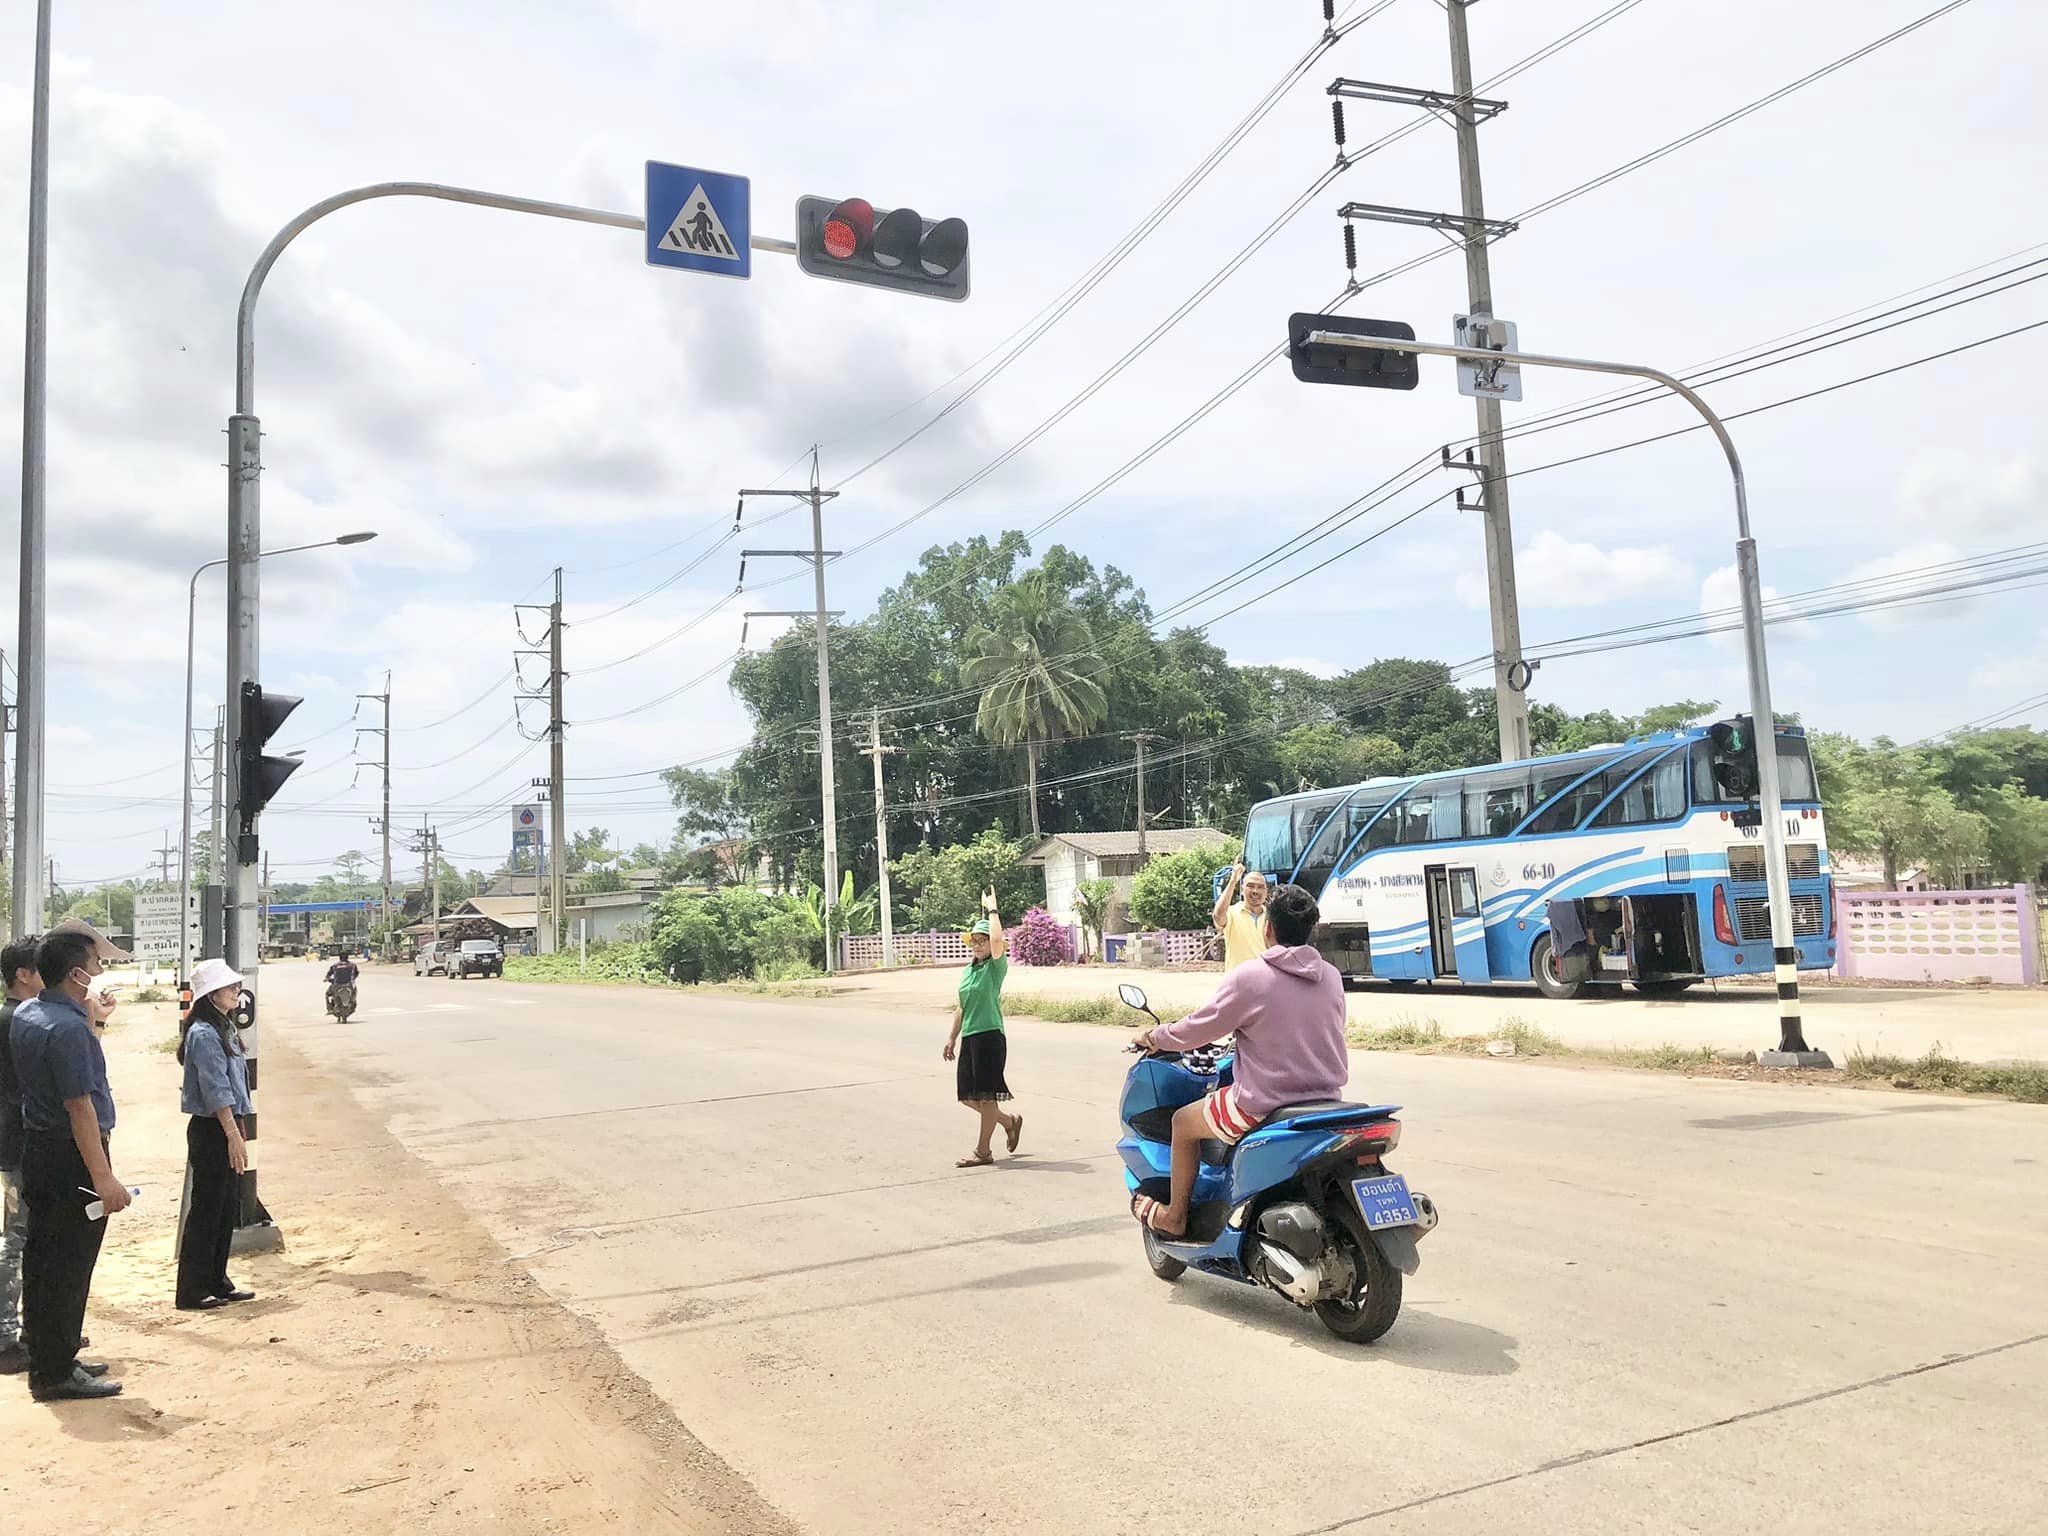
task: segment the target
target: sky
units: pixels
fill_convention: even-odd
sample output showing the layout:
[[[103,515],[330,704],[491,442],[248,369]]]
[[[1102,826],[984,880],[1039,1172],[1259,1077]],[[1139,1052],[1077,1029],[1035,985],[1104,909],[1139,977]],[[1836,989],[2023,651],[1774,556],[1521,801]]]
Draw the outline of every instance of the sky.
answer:
[[[722,681],[746,611],[806,605],[807,571],[760,559],[732,601],[740,545],[805,543],[805,515],[762,501],[728,543],[739,487],[801,485],[817,444],[832,548],[830,604],[857,617],[932,544],[1060,519],[1041,536],[1123,569],[1164,610],[1473,429],[1447,363],[1427,360],[1414,393],[1311,388],[1275,365],[1078,506],[1344,288],[1340,203],[1456,209],[1454,137],[1430,120],[1300,198],[1333,163],[1327,87],[1337,77],[1447,88],[1446,15],[1433,0],[1339,6],[1362,17],[1123,262],[996,376],[932,424],[1012,339],[1173,190],[1318,41],[1315,0],[1130,7],[789,0],[771,6],[359,0],[348,7],[56,1],[49,285],[49,845],[67,887],[141,874],[177,835],[185,598],[193,569],[223,554],[235,302],[260,250],[296,212],[346,187],[431,180],[640,215],[649,158],[750,176],[756,233],[788,236],[798,195],[855,196],[969,222],[974,294],[958,305],[816,280],[762,252],[747,283],[647,267],[639,233],[410,198],[343,209],[296,240],[270,275],[255,323],[266,548],[375,529],[372,544],[277,557],[263,568],[262,681],[306,700],[276,739],[307,758],[263,822],[277,880],[312,878],[348,848],[376,855],[380,738],[359,735],[390,675],[394,824],[435,823],[457,864],[494,867],[545,753],[514,720],[515,604],[543,603],[564,569],[570,825],[664,842],[672,819],[652,769],[737,748],[749,724]],[[2048,14],[2016,0],[1973,0],[1883,50],[1523,225],[1492,248],[1495,303],[1529,349],[1687,368],[1868,311],[2048,257],[2048,109],[2034,85]],[[2048,471],[2035,332],[1736,421],[1766,585],[1780,594],[1911,571],[2048,539]],[[1489,214],[1512,219],[1936,10],[1939,0],[1733,0],[1711,7],[1643,0],[1498,88],[1510,107],[1480,130]],[[1698,432],[1519,477],[1509,487],[1527,645],[1721,608],[1735,599],[1729,474]],[[1392,654],[1461,661],[1489,650],[1481,527],[1438,472],[1251,586],[1230,587],[1187,610],[1233,658],[1335,673]],[[1918,740],[2048,689],[2048,619],[2024,588],[1778,626],[1770,636],[1777,703],[1818,727]],[[2027,284],[1706,389],[1730,415],[2034,323],[2048,292]],[[1575,709],[1744,698],[1739,645],[1722,635],[1551,660],[1531,695]],[[1460,261],[1433,230],[1360,223],[1361,276],[1446,251],[1347,304],[1443,338],[1466,301]],[[1614,8],[1615,0],[1498,0],[1468,13],[1481,81]],[[17,5],[0,56],[0,209],[25,210],[32,7]],[[1511,472],[1690,425],[1688,408],[1662,399],[1508,445]],[[220,572],[199,581],[197,718],[210,723],[223,688]],[[25,235],[19,214],[0,221],[0,339],[21,337]],[[1530,372],[1508,428],[1604,392],[1604,380]],[[1412,108],[1351,101],[1349,149],[1410,125]],[[17,498],[18,434],[0,441],[0,495]],[[1209,281],[1297,201],[1301,209],[1219,284]],[[0,368],[0,414],[19,420],[19,369]],[[1339,558],[1367,532],[1427,501],[1401,526]],[[17,539],[7,538],[0,578],[15,593]]]

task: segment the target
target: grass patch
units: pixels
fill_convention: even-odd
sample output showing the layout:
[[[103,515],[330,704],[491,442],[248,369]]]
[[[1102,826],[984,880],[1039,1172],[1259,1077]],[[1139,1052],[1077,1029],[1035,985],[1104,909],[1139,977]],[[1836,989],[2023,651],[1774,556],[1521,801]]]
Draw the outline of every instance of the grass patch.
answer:
[[[1107,1024],[1134,1027],[1147,1022],[1145,1015],[1127,1007],[1114,994],[1101,994],[1090,997],[1059,997],[1039,994],[1019,993],[1003,996],[1003,1010],[1006,1014],[1033,1017],[1052,1022]],[[1174,1022],[1192,1010],[1158,1006],[1154,1011],[1162,1022]]]
[[[1356,1049],[1387,1051],[1433,1051],[1443,1046],[1447,1041],[1441,1026],[1435,1019],[1418,1020],[1405,1017],[1391,1024],[1371,1028],[1354,1024],[1348,1027],[1346,1033],[1347,1043]]]
[[[152,1004],[173,1001],[172,995],[163,989],[155,986],[147,986],[138,991],[130,1001],[140,1004]]]
[[[2024,1063],[2010,1066],[1978,1065],[1945,1054],[1937,1042],[1924,1056],[1912,1059],[1884,1053],[1865,1053],[1859,1046],[1843,1065],[1844,1074],[1853,1079],[1883,1081],[1898,1089],[2001,1095],[2026,1103],[2048,1103],[2048,1064]]]
[[[180,1044],[180,1037],[174,1034],[157,1042],[149,1048],[153,1053],[169,1056],[175,1056]]]

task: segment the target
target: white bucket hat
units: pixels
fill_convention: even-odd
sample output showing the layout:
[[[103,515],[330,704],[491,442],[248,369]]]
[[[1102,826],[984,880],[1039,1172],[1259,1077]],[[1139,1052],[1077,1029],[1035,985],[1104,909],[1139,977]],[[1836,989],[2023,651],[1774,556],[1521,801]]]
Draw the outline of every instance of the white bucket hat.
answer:
[[[202,997],[227,986],[242,982],[243,978],[223,959],[205,959],[195,968],[191,978],[191,986],[195,997]]]

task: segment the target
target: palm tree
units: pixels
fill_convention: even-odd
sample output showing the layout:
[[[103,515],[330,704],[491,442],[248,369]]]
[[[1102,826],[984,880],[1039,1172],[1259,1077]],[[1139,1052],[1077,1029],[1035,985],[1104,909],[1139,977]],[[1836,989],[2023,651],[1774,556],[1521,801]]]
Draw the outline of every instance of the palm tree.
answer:
[[[1082,733],[1104,720],[1108,699],[1095,677],[1103,668],[1088,621],[1068,606],[1065,593],[1055,590],[1041,572],[1033,572],[1002,592],[994,627],[977,626],[965,637],[969,653],[961,668],[963,685],[980,690],[976,727],[991,743],[1025,748],[1030,827],[1034,838],[1040,834],[1036,766],[1040,747],[1063,736]]]

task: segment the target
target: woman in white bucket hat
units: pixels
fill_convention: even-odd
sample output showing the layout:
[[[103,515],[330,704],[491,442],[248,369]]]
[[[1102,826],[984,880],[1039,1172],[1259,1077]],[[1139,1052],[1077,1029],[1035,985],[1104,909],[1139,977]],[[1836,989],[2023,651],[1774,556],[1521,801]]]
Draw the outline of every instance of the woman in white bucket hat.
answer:
[[[253,1114],[248,1089],[246,1064],[234,1018],[240,999],[242,978],[222,959],[206,959],[195,968],[190,979],[195,999],[181,1030],[178,1058],[184,1069],[182,1108],[187,1115],[188,1189],[178,1251],[176,1303],[181,1310],[209,1310],[254,1297],[252,1292],[237,1289],[225,1273],[240,1206],[240,1177],[248,1162],[241,1117]]]

